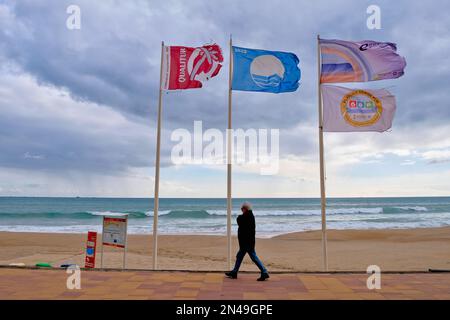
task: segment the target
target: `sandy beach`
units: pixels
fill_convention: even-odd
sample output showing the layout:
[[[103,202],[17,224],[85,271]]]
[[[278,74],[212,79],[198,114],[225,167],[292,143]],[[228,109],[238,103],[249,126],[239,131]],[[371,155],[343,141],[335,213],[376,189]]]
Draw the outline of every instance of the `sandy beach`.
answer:
[[[399,230],[329,230],[328,235],[329,267],[330,271],[365,271],[368,265],[376,264],[384,271],[413,271],[433,269],[450,269],[450,228],[438,228],[409,229]],[[0,232],[0,264],[21,263],[32,265],[38,262],[48,262],[55,266],[65,263],[76,263],[84,266],[84,250],[86,239],[86,234],[30,233]],[[185,235],[160,235],[158,239],[159,245],[159,268],[167,270],[226,270],[226,236]],[[268,239],[257,239],[256,251],[270,271],[321,271],[321,233],[316,231],[287,234]],[[152,235],[130,235],[127,259],[127,268],[152,269]],[[121,249],[105,247],[104,268],[120,268],[122,261]],[[258,271],[247,256],[241,270]],[[97,267],[100,267],[99,245],[97,251]],[[233,253],[237,248],[237,239],[233,238]]]

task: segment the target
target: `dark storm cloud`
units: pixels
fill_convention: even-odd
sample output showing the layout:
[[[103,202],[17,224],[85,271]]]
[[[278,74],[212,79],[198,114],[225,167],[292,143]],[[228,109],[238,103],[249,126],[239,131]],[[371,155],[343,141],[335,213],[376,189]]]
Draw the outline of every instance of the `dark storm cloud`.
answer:
[[[0,167],[23,169],[56,171],[77,170],[83,172],[94,172],[108,174],[123,174],[131,167],[148,167],[154,165],[154,143],[156,131],[151,126],[133,121],[108,107],[92,103],[73,101],[68,94],[53,87],[38,85],[32,78],[25,76],[1,75],[0,80],[2,117],[0,117],[0,143],[2,151],[0,155]],[[166,144],[162,149],[162,166],[169,165],[170,146]],[[167,136],[171,133],[164,130],[162,135]]]
[[[211,40],[219,42],[227,52],[226,46],[228,34],[233,32],[236,44],[299,52],[304,78],[301,91],[295,98],[287,96],[275,97],[264,94],[260,97],[245,94],[236,98],[236,117],[251,113],[255,119],[267,123],[279,123],[280,117],[265,111],[283,106],[284,126],[294,125],[299,114],[308,115],[309,111],[290,107],[301,105],[300,101],[307,101],[315,88],[308,79],[315,77],[314,66],[309,66],[314,60],[314,52],[301,50],[314,44],[314,34],[297,31],[295,27],[298,23],[292,12],[299,5],[295,2],[280,6],[281,10],[277,10],[278,4],[269,4],[254,11],[254,3],[233,2],[225,7],[213,2],[198,1],[187,4],[170,2],[166,5],[156,2],[137,1],[127,4],[109,1],[94,4],[86,1],[78,1],[82,15],[82,30],[70,31],[65,27],[67,16],[65,9],[73,1],[21,1],[8,6],[14,16],[10,32],[1,32],[2,52],[9,58],[43,82],[69,89],[72,95],[77,98],[111,106],[123,112],[147,117],[154,115],[159,72],[160,39],[166,39],[167,43],[200,45]],[[210,87],[214,88],[207,97],[204,91],[200,94],[182,94],[174,98],[176,105],[185,105],[183,112],[198,115],[197,119],[204,118],[222,122],[221,113],[211,112],[220,100],[222,107],[226,106],[227,74],[225,69]],[[175,121],[181,116],[167,107],[166,116]],[[312,14],[315,10],[308,5],[308,12]],[[306,21],[313,22],[310,14]],[[262,21],[269,21],[266,26]]]
[[[148,90],[151,86],[155,87],[157,81],[150,75],[151,67],[151,45],[145,37],[139,40],[122,36],[117,30],[128,27],[126,24],[117,25],[115,10],[109,10],[107,6],[95,7],[80,3],[82,15],[82,30],[71,31],[66,28],[66,9],[73,1],[19,1],[9,5],[14,16],[13,25],[10,32],[1,32],[2,50],[7,57],[20,65],[24,71],[31,73],[40,81],[69,89],[72,95],[78,99],[91,101],[116,107],[131,113],[144,114],[156,90]]]

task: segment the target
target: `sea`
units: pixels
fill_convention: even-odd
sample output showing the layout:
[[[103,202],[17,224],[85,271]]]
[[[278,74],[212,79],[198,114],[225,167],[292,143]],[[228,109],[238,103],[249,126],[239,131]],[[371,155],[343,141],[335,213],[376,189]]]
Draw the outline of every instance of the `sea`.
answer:
[[[19,232],[74,233],[85,233],[89,231],[101,232],[103,216],[115,216],[128,215],[128,234],[151,234],[153,226],[153,199],[145,198],[92,198],[76,197],[72,198],[50,197],[0,197],[0,231]],[[450,197],[394,197],[390,198],[327,198],[327,229],[393,229],[441,227],[450,225]],[[233,198],[232,231],[237,232],[236,218],[240,211],[241,202],[248,201],[252,203],[257,225],[257,237],[266,238],[293,232],[321,229],[321,221],[320,198],[271,198],[241,199]],[[226,235],[226,198],[162,198],[160,202],[158,225],[158,234],[193,234]]]

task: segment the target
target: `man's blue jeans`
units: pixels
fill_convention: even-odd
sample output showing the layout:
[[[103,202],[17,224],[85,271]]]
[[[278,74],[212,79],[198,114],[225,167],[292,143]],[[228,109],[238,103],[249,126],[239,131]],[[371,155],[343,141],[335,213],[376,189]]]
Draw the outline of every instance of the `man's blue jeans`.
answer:
[[[237,273],[244,258],[246,253],[248,253],[251,259],[257,266],[261,272],[262,273],[267,273],[267,271],[263,264],[259,259],[254,249],[239,249],[239,250],[236,256],[236,261],[235,266],[232,272]]]

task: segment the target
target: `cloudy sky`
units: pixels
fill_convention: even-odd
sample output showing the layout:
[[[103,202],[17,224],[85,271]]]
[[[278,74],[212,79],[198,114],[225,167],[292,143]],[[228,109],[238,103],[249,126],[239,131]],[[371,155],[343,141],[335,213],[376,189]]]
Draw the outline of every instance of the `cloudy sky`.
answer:
[[[325,133],[327,196],[385,196],[450,195],[450,109],[448,96],[450,79],[450,3],[446,1],[266,1],[162,1],[0,0],[0,196],[100,196],[149,197],[153,196],[156,124],[161,40],[167,44],[197,46],[215,42],[223,47],[225,59],[223,70],[202,89],[164,94],[162,145],[161,197],[226,197],[226,167],[222,165],[174,165],[169,158],[175,143],[169,137],[176,128],[193,129],[194,121],[201,120],[204,128],[225,129],[227,125],[228,53],[228,36],[233,33],[234,45],[294,52],[299,56],[302,73],[301,86],[297,92],[278,95],[261,93],[233,92],[233,124],[235,128],[280,129],[280,169],[277,175],[263,176],[251,165],[234,166],[233,193],[235,197],[319,197],[316,36],[349,40],[374,40],[395,42],[407,62],[406,74],[400,79],[356,85],[368,88],[387,88],[397,96],[397,112],[392,129],[384,133]],[[372,3],[381,7],[381,30],[368,30],[366,9]],[[68,30],[66,8],[73,3],[81,8],[81,30]]]

